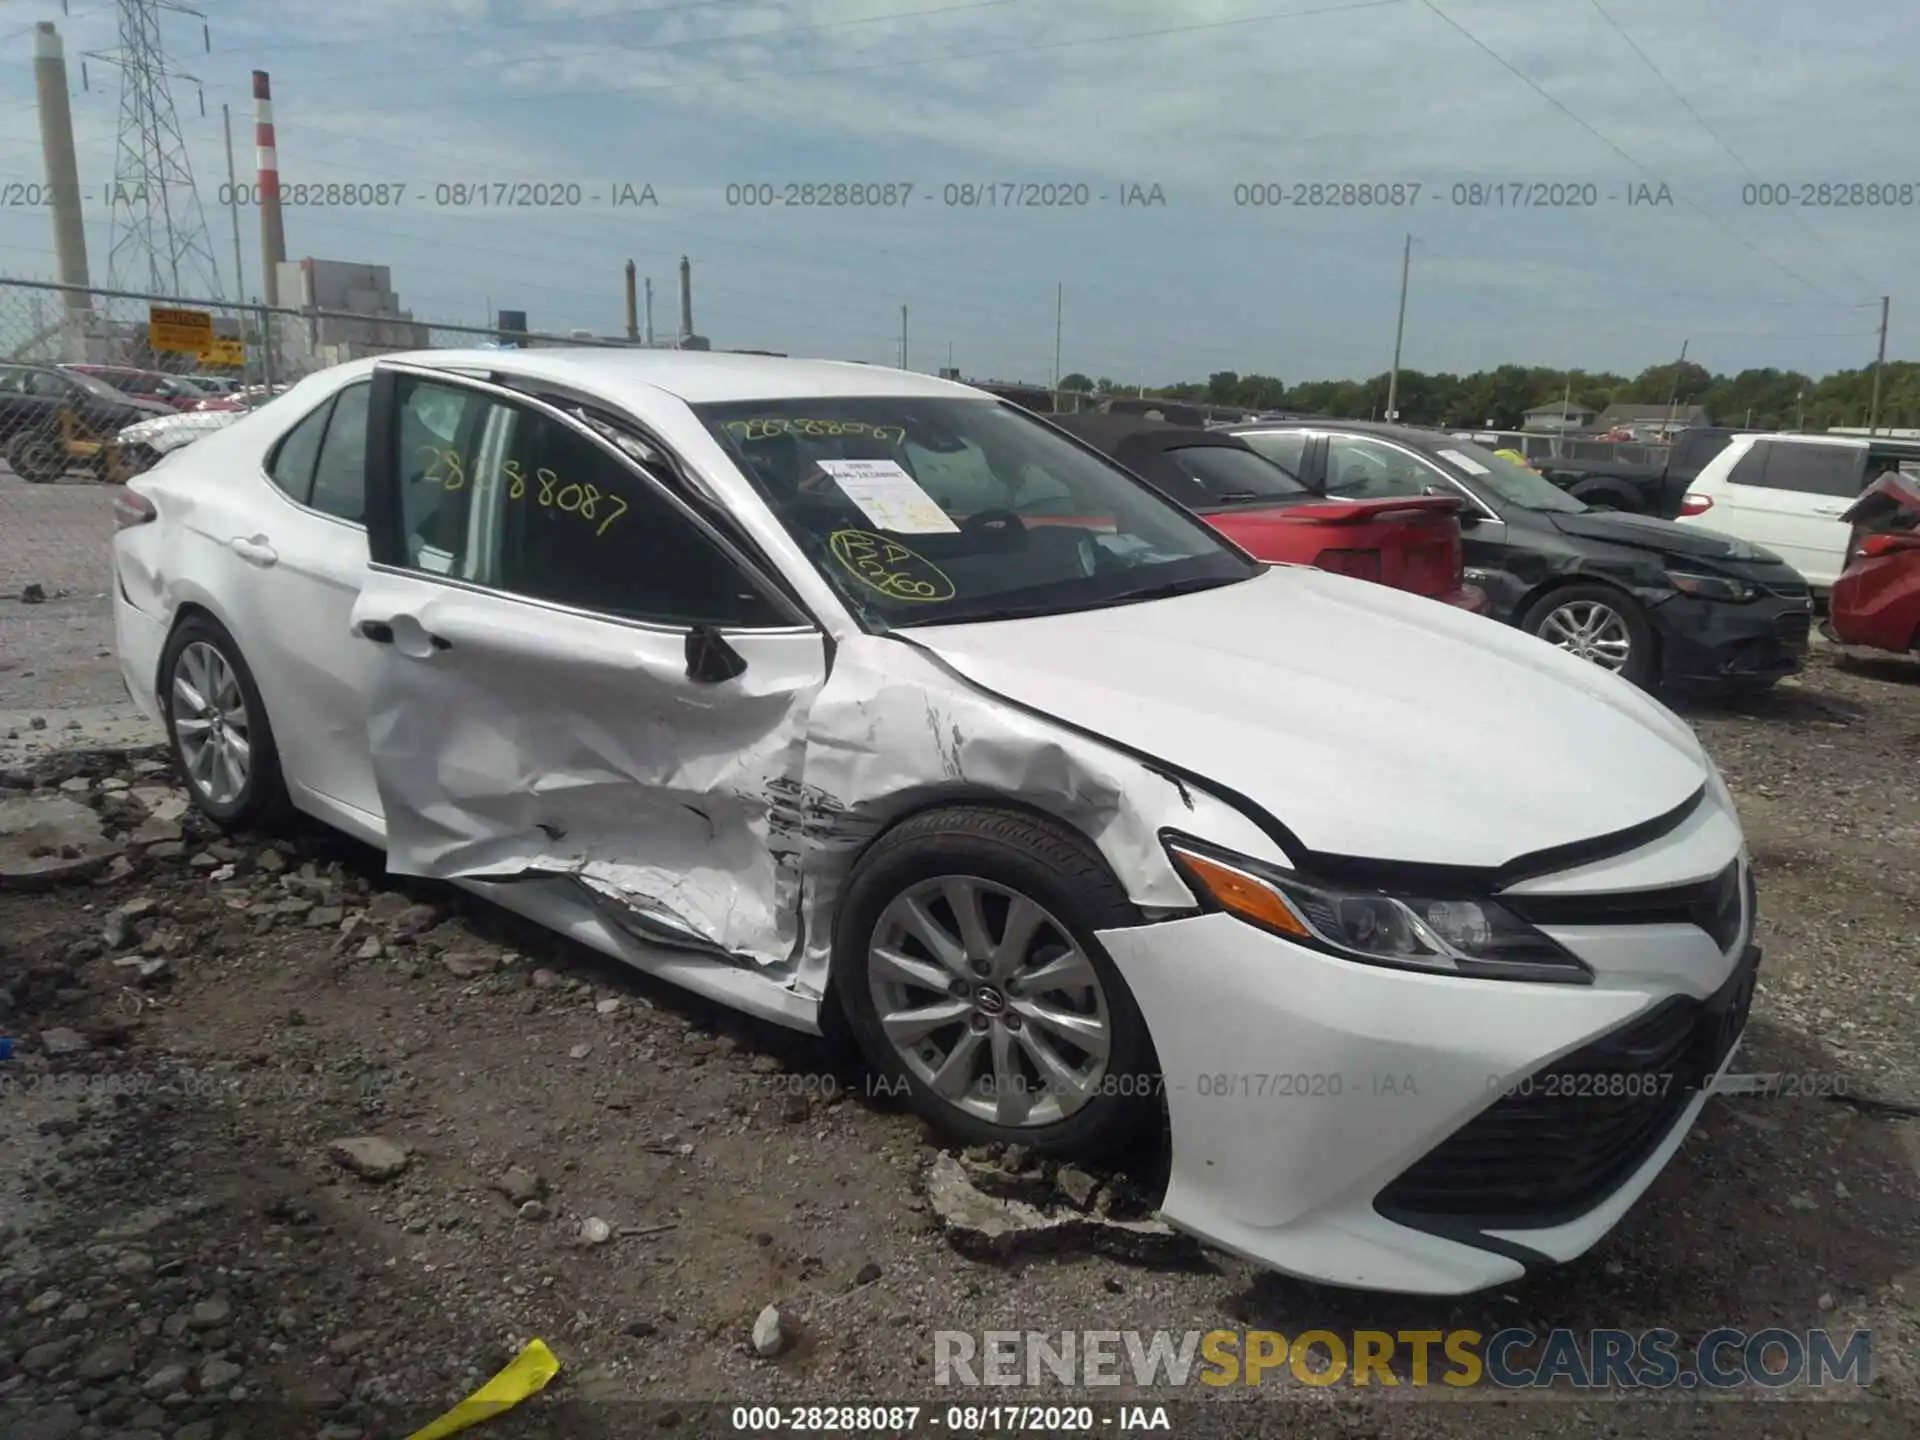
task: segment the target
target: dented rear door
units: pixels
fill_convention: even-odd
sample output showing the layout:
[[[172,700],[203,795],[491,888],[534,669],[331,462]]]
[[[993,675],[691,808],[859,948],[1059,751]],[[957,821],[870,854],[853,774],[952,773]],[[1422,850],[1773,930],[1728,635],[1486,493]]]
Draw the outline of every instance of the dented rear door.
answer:
[[[784,594],[671,487],[671,457],[656,455],[665,484],[575,414],[492,385],[394,365],[377,369],[369,447],[371,575],[352,612],[354,633],[371,655],[368,737],[395,873],[500,882],[562,877],[580,886],[606,916],[635,934],[769,965],[788,959],[798,940],[798,858],[769,828],[770,813],[800,781],[810,707],[826,676],[825,639]]]

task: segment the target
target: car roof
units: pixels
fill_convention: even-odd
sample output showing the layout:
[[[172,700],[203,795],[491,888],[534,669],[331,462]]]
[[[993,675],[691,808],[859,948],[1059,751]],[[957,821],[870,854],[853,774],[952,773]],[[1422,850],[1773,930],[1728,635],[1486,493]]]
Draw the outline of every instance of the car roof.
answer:
[[[1451,432],[1435,428],[1415,427],[1384,422],[1322,418],[1258,421],[1227,427],[1226,434],[1262,433],[1280,430],[1321,431],[1332,430],[1370,435],[1418,447],[1455,442]]]
[[[1124,446],[1159,450],[1204,446],[1245,450],[1250,449],[1243,440],[1223,430],[1192,427],[1132,414],[1093,412],[1050,416],[1055,424],[1098,448],[1110,453]]]
[[[1920,440],[1902,437],[1835,434],[1780,433],[1770,432],[1746,432],[1734,436],[1736,440],[1747,441],[1767,440],[1777,443],[1844,445],[1856,448],[1881,448],[1908,449],[1920,454]]]
[[[521,350],[436,350],[396,353],[379,359],[459,373],[492,373],[591,390],[616,400],[641,402],[662,392],[690,404],[860,397],[991,398],[975,388],[912,372],[848,362],[712,352],[671,351],[613,347],[582,347]],[[361,374],[373,369],[377,361],[350,362]]]

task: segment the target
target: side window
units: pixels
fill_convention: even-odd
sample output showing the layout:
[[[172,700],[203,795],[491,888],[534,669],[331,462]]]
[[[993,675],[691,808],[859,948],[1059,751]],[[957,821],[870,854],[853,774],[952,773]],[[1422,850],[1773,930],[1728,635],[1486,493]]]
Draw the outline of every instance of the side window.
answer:
[[[1746,486],[1764,486],[1767,453],[1771,447],[1765,443],[1753,443],[1737,460],[1727,475],[1727,483]]]
[[[1281,467],[1296,478],[1302,473],[1307,436],[1299,432],[1243,433],[1240,438],[1265,458]]]
[[[1766,488],[1832,497],[1851,498],[1860,492],[1863,480],[1864,452],[1848,446],[1784,443],[1772,443],[1755,446],[1767,451],[1764,473],[1758,483]]]
[[[68,398],[77,387],[63,377],[45,372],[35,371],[29,372],[28,385],[29,392],[40,397],[61,399]]]
[[[319,511],[356,523],[365,523],[365,451],[370,383],[358,383],[340,392],[335,400],[313,472],[313,481],[310,505]]]
[[[0,394],[28,394],[28,382],[31,373],[23,370],[7,369],[0,371]]]
[[[290,497],[302,504],[309,502],[315,464],[334,399],[330,397],[280,440],[268,463],[268,473],[274,484]]]
[[[1451,486],[1442,472],[1391,446],[1367,437],[1334,435],[1328,440],[1326,491],[1341,498],[1364,499],[1418,497],[1431,485]]]
[[[448,575],[518,595],[621,617],[667,624],[747,627],[784,625],[790,622],[698,528],[639,476],[569,427],[521,406],[476,393],[403,376],[399,378],[396,454],[409,565],[429,573]]]

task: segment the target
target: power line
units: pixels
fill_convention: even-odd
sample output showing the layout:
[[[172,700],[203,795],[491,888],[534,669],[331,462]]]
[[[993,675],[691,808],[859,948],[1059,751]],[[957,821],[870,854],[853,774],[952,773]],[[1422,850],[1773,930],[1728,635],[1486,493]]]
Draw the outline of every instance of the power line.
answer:
[[[961,2],[918,10],[895,12],[847,19],[628,45],[597,45],[589,50],[577,47],[501,57],[477,65],[470,60],[447,66],[421,67],[404,64],[375,70],[359,69],[334,73],[360,79],[398,72],[414,76],[486,69],[509,69],[544,61],[594,58],[602,55],[675,51],[809,33],[861,27],[893,21],[996,8],[1024,3],[1028,0],[965,0]],[[317,75],[301,71],[301,82],[328,78],[325,71]]]
[[[535,20],[519,21],[488,21],[488,30],[551,29],[557,24],[578,24],[592,21],[657,16],[677,16],[688,12],[740,5],[764,5],[767,0],[687,0],[683,3],[644,7],[620,6],[601,11],[572,13],[561,16],[546,14]],[[261,44],[248,43],[243,49],[246,55],[341,47],[367,48],[368,40],[363,34],[329,40],[308,40]],[[382,38],[382,43],[390,45],[418,40],[446,38],[473,39],[474,25],[463,26],[423,31],[408,31]]]
[[[1428,10],[1560,112],[1635,168],[1665,187],[1668,183],[1648,166],[1567,106],[1439,7],[1435,0],[1419,0]],[[1681,192],[1677,198],[1716,229],[1804,286],[1826,296],[1837,305],[1846,305],[1829,291],[1758,247]]]
[[[1588,0],[1593,9],[1622,39],[1701,128],[1741,169],[1752,180],[1759,182],[1761,178],[1741,155],[1707,120],[1599,0]],[[1796,209],[1788,209],[1787,215],[1806,237],[1817,245],[1826,246],[1831,244],[1816,233]],[[1877,287],[1837,252],[1834,257],[1856,282],[1870,290]]]
[[[824,76],[1028,54],[1143,39],[1151,39],[1206,32],[1289,19],[1372,10],[1407,4],[1411,0],[1358,0],[1354,2],[1137,31],[964,52],[929,55],[796,70],[765,70],[656,85],[618,85],[569,91],[548,91],[508,97],[489,96],[489,107],[520,103],[550,103],[555,100],[607,95],[648,95],[680,90]],[[356,114],[414,114],[406,108],[380,110],[356,106]]]

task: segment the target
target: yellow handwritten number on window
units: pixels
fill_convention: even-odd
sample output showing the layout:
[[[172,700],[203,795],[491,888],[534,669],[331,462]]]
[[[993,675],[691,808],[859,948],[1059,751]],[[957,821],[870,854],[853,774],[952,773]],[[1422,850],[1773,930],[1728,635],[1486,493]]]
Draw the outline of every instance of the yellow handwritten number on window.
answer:
[[[956,590],[950,578],[931,562],[910,549],[880,535],[858,530],[841,530],[830,535],[830,551],[846,570],[868,587],[889,598],[914,603],[938,603],[953,598]]]

